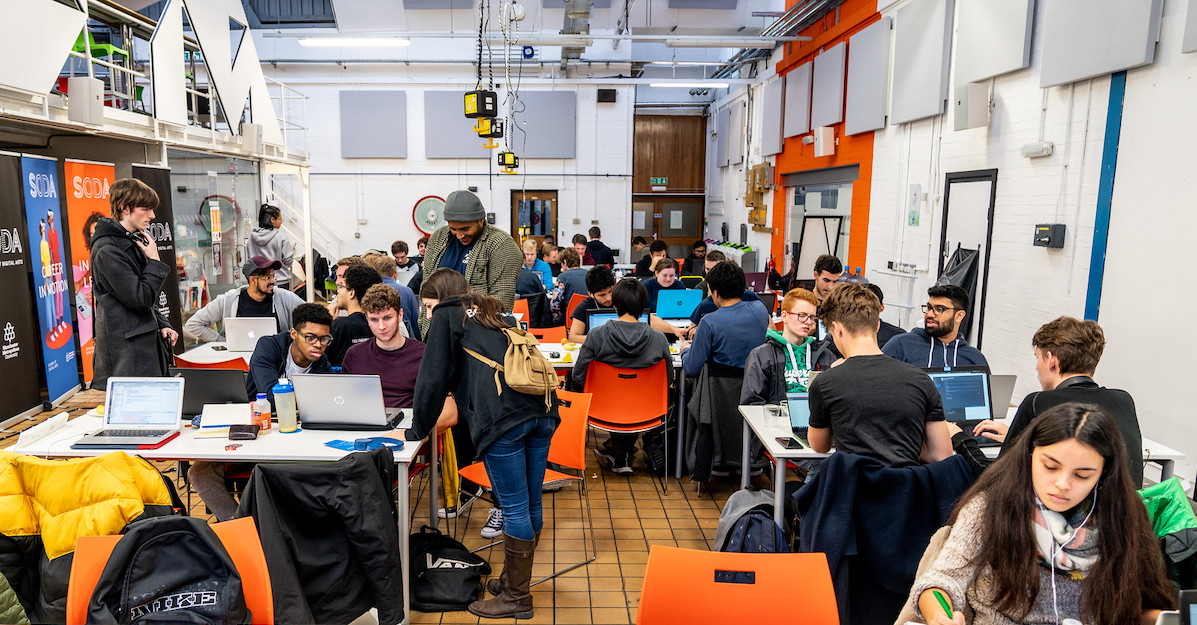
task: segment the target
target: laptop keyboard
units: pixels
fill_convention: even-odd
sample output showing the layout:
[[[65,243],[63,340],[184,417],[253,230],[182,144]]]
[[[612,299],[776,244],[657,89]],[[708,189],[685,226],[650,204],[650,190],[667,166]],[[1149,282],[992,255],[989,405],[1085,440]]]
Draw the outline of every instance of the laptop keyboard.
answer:
[[[126,430],[103,430],[94,434],[94,436],[105,437],[154,437],[168,435],[172,430],[146,430],[128,429]]]

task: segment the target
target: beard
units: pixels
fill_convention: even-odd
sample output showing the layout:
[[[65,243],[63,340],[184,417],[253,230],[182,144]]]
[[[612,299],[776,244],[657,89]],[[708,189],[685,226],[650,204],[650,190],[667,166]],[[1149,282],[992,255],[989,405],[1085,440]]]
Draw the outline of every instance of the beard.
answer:
[[[942,338],[952,333],[956,330],[957,325],[954,318],[950,318],[946,323],[942,322],[933,327],[925,327],[925,330],[928,335],[935,338]]]

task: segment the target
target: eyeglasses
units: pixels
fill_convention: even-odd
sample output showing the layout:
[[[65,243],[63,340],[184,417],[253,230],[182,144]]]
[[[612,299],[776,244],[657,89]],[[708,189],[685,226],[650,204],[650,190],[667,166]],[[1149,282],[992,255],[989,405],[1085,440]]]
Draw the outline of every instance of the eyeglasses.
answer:
[[[331,335],[323,335],[321,336],[313,334],[300,332],[300,335],[308,345],[314,345],[318,343],[323,347],[327,347],[332,342],[333,338]]]
[[[932,311],[938,316],[949,310],[963,310],[959,308],[939,305],[924,304],[921,307],[922,312],[926,313]]]
[[[798,313],[787,311],[783,311],[783,315],[789,315],[795,317],[800,323],[815,323],[818,319],[817,315],[804,313]]]

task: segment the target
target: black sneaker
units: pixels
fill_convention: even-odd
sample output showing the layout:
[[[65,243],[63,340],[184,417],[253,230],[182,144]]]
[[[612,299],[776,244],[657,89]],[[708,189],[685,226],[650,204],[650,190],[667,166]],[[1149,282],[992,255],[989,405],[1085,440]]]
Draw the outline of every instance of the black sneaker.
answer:
[[[617,456],[610,453],[603,448],[596,448],[594,451],[595,455],[606,468],[614,473],[621,475],[629,475],[633,473],[630,463],[630,457],[625,455]]]

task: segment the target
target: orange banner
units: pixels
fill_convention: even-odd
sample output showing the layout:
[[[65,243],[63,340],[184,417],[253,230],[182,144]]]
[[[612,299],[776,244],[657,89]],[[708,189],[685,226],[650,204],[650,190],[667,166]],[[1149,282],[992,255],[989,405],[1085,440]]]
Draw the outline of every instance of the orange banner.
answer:
[[[95,315],[90,264],[90,240],[96,224],[100,218],[110,216],[109,189],[115,178],[114,165],[108,164],[66,160],[64,166],[66,191],[65,195],[68,227],[65,232],[70,246],[79,338],[84,379],[88,383],[93,379],[93,359],[95,347],[93,324]]]

